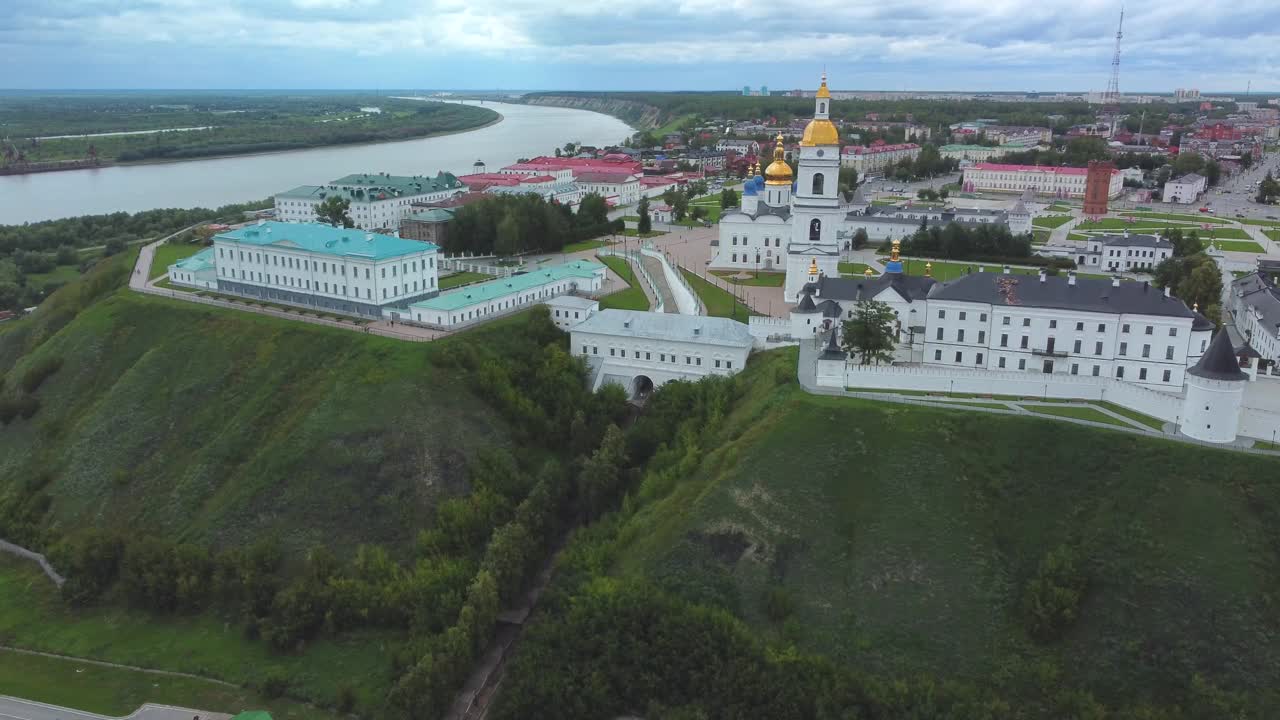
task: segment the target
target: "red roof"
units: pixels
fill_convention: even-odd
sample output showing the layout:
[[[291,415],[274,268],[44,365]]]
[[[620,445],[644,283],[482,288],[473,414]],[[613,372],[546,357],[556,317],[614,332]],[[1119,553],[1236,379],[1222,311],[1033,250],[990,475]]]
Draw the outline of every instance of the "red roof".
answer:
[[[597,172],[585,171],[576,175],[577,182],[600,183],[622,183],[635,177],[630,173],[608,172]]]
[[[552,166],[558,168],[591,169],[615,171],[623,170],[633,173],[640,172],[642,165],[640,161],[631,159],[628,155],[614,154],[602,159],[580,158],[560,158],[545,156],[536,157],[520,165],[532,168]]]
[[[979,170],[987,170],[1001,172],[1031,172],[1050,173],[1062,175],[1087,175],[1088,168],[1026,165],[990,163],[976,163],[970,167]],[[1112,175],[1120,173],[1119,169],[1112,169]]]
[[[843,154],[850,155],[874,154],[895,151],[915,149],[919,149],[920,145],[913,143],[902,143],[904,144],[884,145],[878,145],[870,147],[856,146],[847,146],[842,150]]]

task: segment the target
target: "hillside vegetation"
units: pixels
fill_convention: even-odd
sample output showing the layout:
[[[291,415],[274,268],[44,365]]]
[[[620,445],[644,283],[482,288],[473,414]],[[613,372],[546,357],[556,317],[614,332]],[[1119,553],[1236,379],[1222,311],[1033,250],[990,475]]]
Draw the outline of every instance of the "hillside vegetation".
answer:
[[[620,511],[576,537],[564,559],[546,616],[525,636],[500,701],[501,718],[583,718],[633,714],[660,717],[1186,718],[1263,717],[1280,703],[1280,613],[1280,464],[1273,460],[1062,423],[809,396],[794,383],[795,353],[758,355],[738,379],[663,387],[630,437],[633,456],[647,457],[648,423],[677,423],[676,442],[662,443]]]

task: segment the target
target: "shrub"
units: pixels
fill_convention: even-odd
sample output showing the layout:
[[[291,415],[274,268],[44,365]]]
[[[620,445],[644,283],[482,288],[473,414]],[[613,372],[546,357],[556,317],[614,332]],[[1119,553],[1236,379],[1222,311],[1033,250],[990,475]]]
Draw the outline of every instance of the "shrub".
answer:
[[[0,398],[0,425],[6,425],[16,418],[29,419],[39,410],[40,404],[38,399],[30,395],[21,393]]]
[[[781,623],[791,616],[795,608],[794,599],[788,591],[778,586],[771,586],[765,591],[764,606],[767,617],[774,623]]]
[[[1066,545],[1061,545],[1048,552],[1041,561],[1036,575],[1026,585],[1023,596],[1023,605],[1027,618],[1028,630],[1031,636],[1041,642],[1055,641],[1075,621],[1087,584],[1087,578],[1079,566],[1079,561],[1073,548]]]
[[[288,678],[278,671],[270,671],[258,683],[258,691],[265,697],[269,699],[275,699],[284,695],[287,691],[290,685]]]

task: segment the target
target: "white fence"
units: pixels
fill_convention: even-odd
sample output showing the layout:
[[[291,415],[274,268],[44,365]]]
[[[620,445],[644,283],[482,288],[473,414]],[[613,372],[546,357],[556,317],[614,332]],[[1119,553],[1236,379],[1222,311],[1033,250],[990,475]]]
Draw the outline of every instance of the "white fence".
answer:
[[[751,316],[748,323],[749,327],[749,332],[755,341],[755,348],[760,349],[769,349],[782,346],[798,344],[798,340],[794,338],[792,325],[790,318],[777,318],[765,316]]]
[[[705,315],[705,309],[699,297],[678,269],[674,267],[663,253],[651,247],[643,247],[640,252],[645,256],[658,260],[663,268],[664,277],[680,314],[691,315]]]
[[[658,313],[665,312],[663,296],[659,291],[653,278],[644,267],[639,254],[635,251],[618,250],[613,248],[599,248],[596,252],[596,256],[610,256],[622,258],[646,283],[655,302],[654,306],[651,310]]]

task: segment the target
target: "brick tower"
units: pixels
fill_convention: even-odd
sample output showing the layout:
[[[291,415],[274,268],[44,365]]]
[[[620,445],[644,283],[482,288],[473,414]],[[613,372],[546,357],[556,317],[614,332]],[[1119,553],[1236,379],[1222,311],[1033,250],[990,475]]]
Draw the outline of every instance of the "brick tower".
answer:
[[[1115,166],[1111,161],[1089,161],[1084,194],[1083,212],[1088,217],[1101,217],[1107,213],[1109,189]]]

